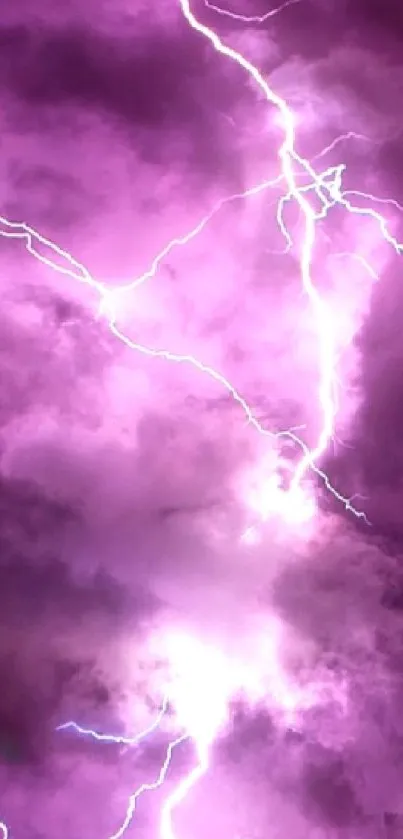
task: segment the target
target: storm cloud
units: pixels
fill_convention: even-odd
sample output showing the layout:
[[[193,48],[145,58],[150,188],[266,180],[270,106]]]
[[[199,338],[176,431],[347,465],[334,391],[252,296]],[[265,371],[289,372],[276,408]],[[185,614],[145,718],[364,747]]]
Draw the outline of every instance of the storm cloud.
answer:
[[[229,716],[212,749],[210,771],[174,815],[177,835],[341,839],[395,839],[402,830],[402,605],[400,376],[402,365],[400,257],[383,239],[375,219],[335,210],[319,224],[312,271],[337,327],[338,416],[335,433],[320,464],[336,491],[366,515],[358,518],[330,492],[318,473],[308,479],[318,510],[309,526],[293,527],[275,514],[260,526],[256,542],[242,538],[256,523],[252,489],[282,461],[284,485],[302,453],[295,443],[275,434],[296,427],[308,445],[314,445],[320,431],[317,322],[301,284],[297,250],[301,243],[301,220],[289,203],[283,211],[298,248],[289,249],[275,218],[281,184],[244,199],[241,192],[278,174],[278,148],[283,136],[278,116],[245,73],[189,28],[178,5],[67,3],[62,10],[43,0],[9,6],[0,26],[0,94],[2,121],[0,380],[0,816],[9,826],[11,839],[112,836],[121,825],[132,790],[157,777],[177,721],[172,706],[160,730],[135,748],[98,742],[58,726],[73,718],[84,726],[132,736],[156,717],[169,675],[164,644],[178,627],[261,676],[265,687],[253,701],[246,690],[231,698]],[[298,150],[324,168],[346,163],[345,189],[401,200],[401,10],[378,3],[310,3],[300,0],[263,22],[235,20],[197,3],[195,14],[256,65],[296,114]],[[191,743],[178,748],[163,790],[142,797],[133,827],[145,839],[157,835],[164,796],[195,762]],[[116,297],[116,322],[127,343],[109,329],[93,279],[113,289],[137,278],[145,280]],[[373,202],[398,238],[402,225],[399,205]],[[227,382],[250,404],[266,435],[258,434]],[[252,12],[237,1],[237,15],[264,15],[267,9],[258,1]],[[290,714],[291,686],[301,692],[297,716]],[[150,266],[172,238],[179,240],[152,271]],[[43,241],[6,221],[27,224],[49,241]],[[209,214],[209,221],[186,243],[182,240]],[[65,254],[71,254],[89,273],[71,267]]]

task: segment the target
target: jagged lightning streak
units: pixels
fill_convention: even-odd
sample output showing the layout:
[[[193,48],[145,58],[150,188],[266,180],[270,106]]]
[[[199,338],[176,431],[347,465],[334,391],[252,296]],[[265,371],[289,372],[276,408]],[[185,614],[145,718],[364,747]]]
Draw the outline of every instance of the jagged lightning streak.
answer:
[[[100,310],[106,315],[111,332],[131,349],[152,357],[160,357],[170,361],[189,364],[217,381],[241,407],[249,423],[262,435],[277,438],[287,438],[303,450],[306,462],[310,464],[312,469],[323,481],[328,490],[351,512],[367,521],[365,514],[355,509],[350,499],[346,498],[332,486],[326,474],[311,460],[308,448],[293,430],[274,432],[262,426],[245,399],[224,375],[190,355],[179,355],[163,349],[159,350],[135,343],[117,327],[117,305],[120,295],[132,290],[155,275],[161,263],[174,247],[187,244],[198,234],[223,206],[236,200],[255,195],[284,181],[284,175],[280,174],[277,178],[260,182],[240,193],[225,197],[215,204],[210,212],[188,233],[171,241],[155,258],[150,269],[134,280],[119,287],[112,289],[93,277],[86,267],[66,251],[24,222],[13,222],[4,217],[0,217],[0,236],[23,240],[29,253],[47,267],[86,285],[97,292],[100,298]],[[333,167],[320,175],[312,172],[316,179],[298,189],[301,194],[321,189],[322,211],[315,218],[324,218],[329,209],[337,203],[342,203],[347,209],[340,182],[336,191],[332,185],[336,177],[340,178],[340,167]],[[279,227],[287,242],[288,249],[293,245],[282,215],[286,203],[293,195],[289,192],[279,200],[277,216]],[[403,247],[389,234],[385,219],[372,209],[370,213],[397,252]],[[364,193],[358,193],[362,197],[402,208],[392,199],[378,199]],[[51,251],[56,259],[50,258],[37,249],[38,245]],[[308,166],[308,172],[296,173],[302,176],[308,174],[311,178],[311,170]],[[332,191],[331,200],[327,199],[324,191]],[[361,213],[361,208],[351,207],[354,212]],[[68,267],[61,264],[60,260],[66,261]],[[332,142],[346,138],[346,134]]]
[[[279,185],[283,179],[282,174],[271,180],[265,180],[246,189],[245,191],[234,193],[221,199],[215,203],[211,211],[206,214],[197,225],[190,230],[187,234],[173,239],[160,251],[154,259],[149,269],[132,281],[116,287],[111,292],[111,297],[116,299],[119,294],[131,292],[148,280],[154,278],[160,265],[165,259],[176,247],[186,245],[202,232],[208,224],[221,209],[227,205],[246,198],[254,196],[272,187]],[[108,300],[105,299],[105,306],[107,311]]]
[[[305,220],[305,234],[303,242],[300,264],[303,285],[310,297],[316,311],[321,347],[320,357],[321,371],[321,381],[319,397],[323,413],[323,423],[317,444],[313,451],[306,450],[296,469],[291,484],[291,491],[297,490],[309,466],[315,463],[326,448],[333,431],[335,409],[332,397],[333,389],[333,363],[335,352],[333,332],[325,307],[312,282],[311,273],[312,254],[315,242],[315,224],[316,214],[297,186],[293,167],[293,163],[298,163],[316,180],[315,174],[308,162],[300,159],[295,150],[295,136],[293,116],[284,99],[274,92],[265,81],[256,67],[238,52],[223,43],[216,33],[199,21],[192,12],[188,0],[179,0],[183,13],[191,28],[209,40],[215,50],[235,62],[251,76],[263,92],[267,101],[277,107],[282,118],[284,129],[284,139],[278,153],[282,166],[282,170],[289,192],[293,196],[302,212]]]
[[[121,745],[136,746],[154,732],[159,726],[169,707],[169,697],[165,696],[160,710],[155,720],[138,734],[134,736],[130,737],[123,735],[116,735],[108,733],[99,732],[94,729],[84,727],[80,725],[74,720],[70,720],[57,726],[55,731],[72,730],[81,735],[90,737],[95,740],[101,742],[113,743]]]
[[[310,465],[316,462],[326,449],[333,432],[335,410],[333,398],[333,371],[335,352],[334,338],[331,320],[327,316],[327,311],[312,281],[311,274],[311,267],[316,228],[316,214],[297,185],[293,166],[296,162],[316,180],[316,176],[309,163],[298,156],[295,149],[295,139],[294,118],[284,99],[273,91],[265,81],[257,68],[238,52],[223,43],[216,33],[199,21],[192,12],[188,0],[179,0],[183,12],[190,26],[210,41],[216,51],[229,58],[241,67],[252,77],[264,94],[268,102],[278,108],[282,119],[284,130],[284,139],[278,153],[282,166],[282,170],[290,195],[294,198],[303,214],[305,227],[300,263],[301,274],[303,285],[310,298],[316,313],[320,338],[320,352],[321,380],[319,398],[323,413],[323,424],[315,449],[306,451],[297,466],[291,484],[291,492],[298,489],[305,474]]]
[[[259,15],[250,16],[236,13],[224,8],[218,6],[212,3],[208,0],[204,0],[204,5],[211,10],[219,14],[244,23],[263,23],[269,19],[277,15],[290,6],[301,2],[303,0],[285,0],[285,2],[279,6],[259,16]]]
[[[208,770],[210,748],[218,733],[226,723],[228,714],[228,704],[239,683],[240,677],[237,666],[217,649],[207,644],[202,643],[195,637],[179,631],[171,631],[165,639],[167,654],[176,675],[172,688],[173,694],[173,704],[176,710],[178,719],[190,735],[198,757],[197,764],[173,790],[163,805],[160,826],[161,839],[176,839],[172,823],[173,812],[194,786]]]
[[[174,353],[164,349],[157,349],[146,346],[132,340],[120,330],[117,324],[117,306],[120,295],[132,290],[140,284],[154,276],[164,257],[176,246],[186,244],[193,239],[225,204],[246,197],[254,195],[268,188],[279,184],[285,177],[281,175],[273,180],[264,181],[247,189],[244,193],[237,193],[220,200],[207,215],[187,234],[171,241],[155,258],[150,269],[135,280],[113,289],[108,288],[104,283],[95,279],[84,265],[73,258],[71,254],[24,222],[13,222],[4,217],[0,217],[0,222],[3,226],[0,236],[23,240],[29,253],[47,267],[88,286],[97,292],[100,298],[99,310],[106,316],[111,333],[130,349],[150,357],[158,357],[173,362],[189,364],[219,383],[242,409],[249,424],[261,435],[276,439],[287,438],[303,451],[309,462],[309,450],[305,443],[291,430],[275,432],[264,427],[255,415],[249,403],[227,378],[217,370],[205,364],[194,356]],[[312,461],[310,465],[336,499],[357,516],[367,520],[365,514],[355,509],[351,503],[350,499],[346,498],[333,487],[326,474]],[[277,217],[281,229],[290,247],[292,243],[287,230],[282,220],[281,212],[288,195],[279,206]],[[58,258],[67,261],[68,268],[37,250],[36,243],[48,249]]]
[[[149,270],[130,282],[112,289],[93,277],[87,268],[53,242],[25,223],[13,222],[0,216],[0,236],[24,240],[28,252],[46,266],[87,285],[98,293],[100,300],[99,311],[107,316],[109,327],[116,338],[132,349],[149,356],[191,365],[220,383],[241,407],[248,421],[260,434],[275,438],[287,438],[303,450],[303,455],[291,485],[295,500],[306,470],[310,468],[321,478],[327,488],[348,510],[367,521],[365,514],[354,507],[351,499],[346,498],[332,486],[327,476],[315,462],[324,451],[334,431],[335,403],[333,399],[334,377],[334,342],[326,309],[313,285],[310,274],[311,257],[315,236],[315,221],[324,218],[333,206],[340,204],[351,213],[370,216],[378,223],[385,240],[400,254],[402,247],[389,232],[384,218],[373,209],[356,207],[345,197],[350,194],[402,208],[392,199],[379,199],[361,192],[342,192],[342,176],[345,168],[344,164],[331,168],[320,174],[316,173],[309,162],[299,157],[294,149],[294,130],[292,116],[285,102],[270,90],[256,69],[238,53],[223,45],[216,35],[202,26],[202,35],[206,30],[212,43],[221,45],[220,50],[248,69],[267,93],[267,98],[279,106],[285,120],[286,136],[279,153],[283,163],[282,173],[274,179],[263,181],[241,192],[226,197],[217,202],[209,213],[188,233],[170,241],[155,258]],[[288,191],[278,202],[277,220],[289,250],[293,244],[283,218],[284,207],[289,200],[296,198],[306,217],[306,234],[301,262],[302,276],[305,288],[315,306],[322,348],[321,361],[322,374],[320,395],[325,422],[319,440],[313,452],[292,430],[274,432],[262,426],[245,399],[225,376],[193,356],[173,353],[168,350],[151,348],[131,340],[117,325],[117,305],[120,295],[131,291],[154,276],[163,260],[175,247],[187,244],[200,233],[221,208],[234,201],[255,195],[269,188],[280,185],[282,181],[287,181]],[[315,213],[304,197],[313,191],[322,203],[321,211]],[[37,249],[36,243],[54,252],[55,256],[67,262],[68,267],[54,261]],[[350,132],[337,138],[317,155],[316,159],[331,150],[337,143],[354,133]],[[296,179],[307,175],[311,182],[297,188]],[[303,169],[293,174],[292,167],[294,159]],[[187,3],[182,6],[194,20]]]
[[[209,750],[207,742],[190,733],[184,733],[169,744],[164,762],[157,778],[154,782],[141,784],[130,798],[124,820],[116,832],[108,837],[108,839],[120,839],[130,825],[134,817],[139,797],[145,792],[154,791],[162,786],[167,776],[174,750],[179,746],[187,741],[192,742],[196,749],[198,760],[195,767],[176,785],[172,793],[168,795],[163,805],[160,822],[160,829],[161,839],[176,839],[173,829],[172,818],[174,810],[184,799],[189,791],[208,770],[209,766]]]
[[[341,258],[352,259],[358,262],[363,266],[365,270],[372,278],[376,283],[379,279],[379,277],[375,270],[367,260],[361,255],[357,253],[353,253],[346,251],[331,254],[333,259],[339,259]]]
[[[194,769],[179,783],[171,794],[167,798],[163,806],[160,825],[161,839],[176,839],[173,829],[172,822],[172,817],[174,809],[182,802],[188,793],[193,787],[208,770],[209,762],[208,748],[206,744],[198,743],[197,746],[198,762]]]
[[[172,794],[167,797],[162,810],[161,821],[161,836],[165,839],[174,839],[172,824],[172,813],[174,809],[183,799],[188,791],[207,770],[208,766],[208,750],[199,743],[195,743],[197,749],[198,763],[177,786]],[[150,726],[143,730],[136,736],[130,737],[101,732],[81,726],[75,721],[71,720],[57,726],[56,731],[71,730],[81,735],[89,737],[98,742],[112,743],[131,747],[136,746],[145,739],[157,729],[169,707],[169,697],[166,696],[160,711],[157,717]],[[189,734],[182,734],[169,744],[165,759],[156,780],[150,783],[142,784],[130,797],[123,822],[117,830],[109,839],[120,839],[130,825],[134,817],[139,797],[145,792],[153,791],[159,788],[164,782],[170,765],[174,750],[180,745],[191,738]],[[6,831],[2,839],[8,839]],[[4,831],[8,830],[4,824]]]
[[[171,761],[174,750],[181,744],[190,739],[189,734],[184,734],[179,737],[169,744],[164,762],[156,780],[152,782],[142,784],[130,798],[126,813],[124,820],[116,832],[110,835],[107,839],[120,839],[130,825],[134,816],[139,798],[144,792],[153,791],[159,788],[165,780]]]
[[[282,173],[288,189],[288,193],[295,201],[303,215],[305,228],[300,258],[300,268],[303,287],[309,297],[317,318],[320,352],[320,377],[319,400],[322,410],[323,422],[316,445],[312,450],[306,450],[295,470],[290,487],[291,493],[299,489],[306,472],[320,457],[325,451],[333,433],[336,408],[333,397],[335,356],[335,340],[332,325],[332,320],[312,280],[311,270],[315,241],[317,214],[305,196],[304,191],[298,187],[294,168],[296,164],[310,176],[313,182],[318,187],[316,191],[323,204],[323,183],[318,182],[318,176],[308,160],[300,157],[296,151],[295,128],[293,114],[286,101],[269,86],[257,68],[240,53],[224,43],[214,31],[197,19],[190,7],[189,0],[179,0],[182,11],[191,28],[207,39],[216,51],[229,59],[246,71],[263,93],[268,103],[276,107],[281,117],[284,133],[284,139],[278,151]],[[334,203],[340,203],[351,212],[380,218],[372,209],[355,208],[343,195],[341,187],[344,165],[335,168],[334,177],[331,184],[327,187],[330,197]],[[396,243],[387,231],[386,224],[382,218],[381,226],[384,237],[391,245]],[[325,213],[330,206],[325,202]],[[400,253],[400,246],[395,248]]]
[[[199,761],[195,768],[180,782],[172,794],[168,796],[162,810],[161,823],[161,834],[164,839],[174,839],[172,827],[172,812],[190,789],[208,768],[208,754],[206,749],[197,743],[197,750]],[[131,737],[100,732],[82,726],[71,720],[57,726],[56,731],[72,730],[81,735],[88,736],[97,741],[124,745],[131,747],[136,746],[145,739],[157,729],[169,707],[169,698],[166,696],[158,716],[149,727],[141,731],[138,735]],[[166,777],[175,748],[186,741],[191,739],[187,733],[177,738],[169,744],[164,762],[157,778],[154,782],[142,784],[130,798],[124,819],[117,831],[108,839],[120,839],[130,825],[135,814],[138,799],[144,792],[153,791],[162,785]],[[5,832],[3,839],[8,839]]]
[[[176,839],[172,822],[174,810],[184,799],[188,793],[209,769],[210,748],[218,733],[227,722],[229,702],[244,678],[243,671],[216,648],[203,643],[185,632],[175,630],[164,633],[164,638],[156,640],[159,646],[162,642],[173,673],[173,677],[170,695],[172,704],[178,723],[184,733],[169,745],[164,763],[156,781],[151,784],[143,784],[130,798],[125,818],[118,830],[108,839],[120,839],[132,821],[139,795],[146,791],[158,788],[166,778],[174,749],[187,740],[196,749],[197,763],[174,788],[163,804],[160,823],[160,839]]]
[[[109,839],[120,839],[130,825],[134,817],[138,800],[143,793],[156,790],[164,783],[172,758],[175,749],[187,740],[195,743],[198,760],[196,766],[190,771],[167,798],[162,808],[161,823],[161,839],[174,839],[172,824],[172,815],[175,808],[183,800],[187,793],[208,769],[208,749],[206,744],[188,734],[182,734],[169,744],[164,762],[155,782],[142,784],[130,797],[123,823]],[[137,735],[132,737],[101,732],[94,729],[83,727],[72,719],[56,727],[56,731],[71,730],[78,734],[89,737],[98,742],[110,743],[132,747],[136,746],[145,739],[157,729],[169,707],[169,697],[166,696],[159,713],[154,721]],[[6,831],[2,839],[8,839]]]

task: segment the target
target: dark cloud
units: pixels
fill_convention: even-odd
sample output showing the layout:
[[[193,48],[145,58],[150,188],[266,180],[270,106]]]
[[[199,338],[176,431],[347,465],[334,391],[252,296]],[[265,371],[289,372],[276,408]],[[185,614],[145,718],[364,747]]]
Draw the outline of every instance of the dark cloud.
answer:
[[[315,740],[330,737],[336,747],[334,754],[327,747],[311,767],[308,748],[306,756],[306,780],[313,805],[337,827],[356,825],[362,835],[373,835],[370,831],[380,825],[386,811],[401,810],[400,777],[402,762],[402,732],[399,710],[403,687],[401,671],[402,656],[401,645],[402,614],[399,604],[399,592],[401,588],[401,556],[394,556],[377,547],[373,538],[352,537],[346,533],[337,534],[318,551],[313,550],[306,564],[299,562],[280,577],[276,586],[275,603],[298,636],[309,640],[311,648],[310,658],[294,659],[292,666],[298,669],[323,668],[334,674],[340,683],[347,678],[349,699],[346,710],[338,722],[331,704],[322,718],[316,713],[306,718],[307,728]],[[374,788],[377,792],[376,798],[371,798]]]
[[[400,317],[402,306],[402,289],[396,262],[392,261],[388,269],[383,272],[382,282],[373,289],[368,315],[355,340],[361,356],[360,370],[356,380],[360,395],[360,403],[346,441],[346,448],[338,450],[336,458],[329,458],[327,465],[337,484],[346,483],[352,496],[355,492],[364,499],[372,532],[382,534],[384,542],[395,542],[395,549],[399,550],[401,534],[401,518],[400,513],[402,458],[402,438],[400,413],[401,393],[402,346],[400,324]]]
[[[304,783],[306,792],[307,800],[322,822],[328,822],[332,827],[341,828],[356,826],[358,829],[363,818],[357,803],[353,785],[346,776],[346,771],[341,757],[322,753],[321,755],[317,754],[314,759],[307,755]]]
[[[78,25],[61,29],[22,25],[2,30],[3,52],[2,89],[16,98],[11,113],[15,128],[22,133],[35,124],[45,133],[60,129],[61,120],[66,122],[66,132],[76,132],[81,143],[88,143],[87,132],[80,123],[79,112],[96,115],[118,130],[126,132],[133,154],[140,154],[144,163],[189,168],[193,180],[197,175],[217,179],[236,179],[236,167],[227,153],[227,141],[234,143],[234,131],[226,120],[233,107],[248,96],[243,76],[237,68],[222,74],[219,59],[207,55],[208,49],[201,38],[183,37],[183,22],[178,31],[172,29],[151,31],[146,38],[110,36]],[[55,161],[46,163],[20,159],[11,167],[11,180],[17,193],[46,194],[49,212],[57,211],[62,225],[69,222],[69,215],[82,213],[86,204],[91,209],[81,176],[66,176]],[[215,83],[220,74],[220,85]]]

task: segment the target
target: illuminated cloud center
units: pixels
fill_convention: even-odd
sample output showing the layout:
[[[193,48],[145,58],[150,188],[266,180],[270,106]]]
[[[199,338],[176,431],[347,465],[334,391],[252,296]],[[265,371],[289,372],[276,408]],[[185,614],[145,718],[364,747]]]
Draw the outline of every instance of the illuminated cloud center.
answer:
[[[271,516],[276,514],[282,517],[287,523],[294,524],[303,523],[312,519],[316,511],[316,506],[314,501],[302,486],[295,487],[291,491],[287,491],[280,486],[280,479],[278,475],[273,474],[264,479],[259,487],[253,488],[250,498],[251,507],[256,511],[262,521],[267,521]]]
[[[243,474],[238,491],[243,503],[251,514],[253,523],[249,525],[242,534],[241,541],[247,544],[253,545],[260,540],[260,525],[265,522],[280,521],[289,528],[294,526],[299,528],[313,521],[317,512],[317,505],[307,482],[286,488],[277,467],[266,458],[261,458],[257,466]],[[290,469],[285,463],[285,468]]]
[[[238,662],[231,660],[217,648],[181,631],[176,631],[168,634],[165,644],[172,675],[172,686],[170,692],[170,699],[176,713],[179,724],[200,744],[209,745],[227,722],[229,701],[238,692],[244,681],[244,673]]]
[[[169,701],[175,712],[178,727],[190,735],[200,749],[207,748],[228,724],[230,703],[235,699],[241,699],[251,708],[263,705],[285,724],[297,725],[300,711],[324,701],[323,683],[304,685],[289,676],[283,664],[283,656],[287,641],[284,628],[279,620],[265,616],[255,619],[248,630],[243,629],[242,636],[233,642],[207,642],[183,630],[165,630],[162,644],[169,666],[170,676]]]

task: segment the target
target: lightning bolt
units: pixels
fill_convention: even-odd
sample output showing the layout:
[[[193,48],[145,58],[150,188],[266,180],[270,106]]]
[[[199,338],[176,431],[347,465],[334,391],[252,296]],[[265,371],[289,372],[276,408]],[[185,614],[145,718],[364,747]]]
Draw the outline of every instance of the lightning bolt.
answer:
[[[158,789],[164,782],[167,775],[174,751],[178,746],[187,741],[193,740],[196,746],[198,762],[167,798],[162,809],[161,820],[161,839],[175,839],[172,824],[172,817],[174,809],[184,798],[189,791],[208,769],[208,748],[189,734],[183,734],[169,744],[165,759],[157,778],[154,782],[142,784],[130,797],[124,819],[117,831],[108,838],[111,839],[120,839],[130,825],[134,817],[139,797],[144,793]],[[98,742],[112,743],[131,747],[136,746],[145,739],[157,729],[169,707],[169,699],[167,695],[158,715],[151,725],[133,737],[129,737],[101,732],[82,726],[72,719],[56,727],[56,731],[71,730],[80,735],[89,737]],[[0,826],[4,832],[3,839],[8,839],[6,824],[0,822]]]
[[[184,778],[167,799],[163,807],[160,826],[161,839],[176,839],[173,829],[172,822],[172,817],[174,809],[182,802],[188,793],[202,776],[208,771],[209,761],[208,749],[205,744],[197,743],[197,750],[199,761],[195,768]]]
[[[246,23],[263,23],[269,19],[279,14],[286,8],[301,2],[301,0],[287,0],[281,5],[273,9],[262,15],[248,16],[236,13],[226,9],[224,9],[209,2],[209,0],[204,0],[204,6],[220,15],[229,17],[234,20]]]
[[[179,0],[182,12],[191,29],[207,40],[215,51],[242,68],[255,83],[269,105],[277,109],[283,126],[283,140],[278,150],[281,174],[273,180],[266,180],[246,190],[223,199],[187,234],[174,239],[157,255],[148,271],[131,282],[111,290],[102,282],[94,278],[87,268],[65,251],[24,222],[19,223],[0,217],[0,235],[6,238],[22,240],[30,254],[44,265],[89,287],[97,293],[99,300],[99,312],[106,317],[111,333],[129,348],[148,356],[163,358],[172,362],[190,364],[219,383],[242,409],[250,425],[260,434],[276,438],[287,438],[301,449],[301,457],[293,473],[289,494],[291,498],[300,489],[309,470],[313,470],[323,481],[330,492],[357,516],[366,517],[354,508],[350,500],[345,498],[332,487],[327,476],[317,464],[335,433],[336,403],[334,396],[336,373],[336,340],[332,318],[313,281],[312,270],[318,220],[323,220],[334,206],[342,206],[348,214],[364,216],[377,222],[384,240],[400,255],[403,247],[390,233],[386,219],[372,207],[356,206],[355,200],[391,205],[400,212],[403,208],[392,199],[382,199],[362,192],[343,189],[344,164],[331,167],[318,174],[309,160],[300,156],[296,149],[295,118],[286,101],[269,86],[258,69],[240,53],[224,43],[214,31],[199,21],[191,10],[188,0]],[[132,341],[118,326],[119,304],[123,296],[155,276],[161,263],[175,247],[186,245],[201,232],[221,208],[230,202],[251,197],[267,189],[282,186],[287,190],[278,201],[277,222],[289,249],[295,246],[284,220],[284,207],[292,200],[299,209],[303,220],[304,234],[299,254],[299,264],[302,286],[309,299],[316,317],[319,352],[318,356],[319,378],[318,401],[323,423],[315,445],[312,450],[291,430],[275,432],[266,429],[255,416],[249,404],[228,379],[218,371],[190,355],[172,353],[167,349],[154,349]],[[172,824],[173,812],[201,776],[207,771],[209,762],[209,744],[188,730],[169,744],[164,762],[156,780],[142,785],[130,797],[124,820],[110,839],[120,839],[132,822],[139,797],[145,792],[157,789],[165,781],[174,751],[185,741],[192,741],[196,748],[198,763],[167,798],[162,810],[160,828],[162,839],[175,839]],[[134,739],[107,734],[84,728],[71,720],[59,726],[58,730],[73,729],[77,733],[101,741],[134,745],[154,730],[161,720],[162,710],[157,721]],[[205,0],[205,5],[211,10],[244,22],[262,22],[298,0],[289,0],[280,7],[260,17],[246,17],[221,9]],[[357,135],[351,132],[336,139],[312,160],[318,160],[333,149],[343,139]],[[3,839],[8,839],[8,830],[5,822],[0,822]],[[338,254],[362,260],[361,256],[354,254]],[[375,278],[374,270],[364,261],[369,273]]]
[[[351,213],[370,216],[379,222],[385,240],[400,254],[401,247],[389,232],[385,221],[374,209],[354,207],[342,190],[342,178],[345,167],[344,163],[319,177],[307,159],[300,157],[296,150],[295,125],[294,117],[286,101],[269,86],[257,68],[240,53],[224,43],[214,31],[197,19],[191,10],[189,0],[179,0],[182,11],[190,27],[210,42],[215,51],[234,62],[251,77],[263,94],[267,102],[278,110],[283,126],[284,138],[278,152],[282,175],[289,191],[285,200],[293,198],[302,213],[305,228],[299,263],[303,287],[309,298],[317,319],[320,374],[319,403],[322,410],[322,427],[315,447],[311,450],[306,449],[294,473],[290,489],[291,493],[299,488],[308,469],[313,466],[325,451],[334,431],[334,423],[336,411],[334,399],[335,338],[330,315],[313,282],[311,270],[316,236],[316,221],[325,216],[332,205],[341,204]],[[317,213],[304,195],[313,187],[322,207],[321,213]],[[295,167],[308,175],[311,181],[309,187],[298,187]],[[278,210],[278,222],[282,224],[282,209]],[[328,184],[326,178],[330,173],[332,177]],[[330,201],[324,197],[324,192],[328,194]]]
[[[164,762],[157,778],[154,782],[142,784],[130,798],[125,817],[121,825],[116,832],[110,835],[109,839],[121,839],[121,838],[131,823],[135,813],[139,797],[145,792],[153,791],[159,788],[164,782],[168,772],[174,750],[181,744],[190,739],[188,734],[184,734],[169,744]],[[170,799],[168,799],[165,806],[165,811],[168,807],[168,803]],[[168,816],[168,824],[170,824],[170,820]]]
[[[198,744],[197,749],[199,762],[193,770],[184,778],[167,798],[163,806],[160,824],[160,831],[161,839],[175,839],[172,821],[173,812],[176,806],[180,804],[190,790],[208,769],[208,749]],[[168,747],[165,761],[155,782],[142,784],[130,798],[124,821],[115,833],[111,835],[108,839],[120,839],[130,825],[134,816],[139,797],[145,792],[157,790],[165,781],[174,751],[178,746],[190,739],[190,735],[184,734],[172,742]]]
[[[102,733],[90,728],[83,727],[73,720],[69,720],[56,727],[56,731],[71,730],[81,735],[89,737],[99,742],[114,743],[120,745],[135,746],[154,732],[159,726],[168,709],[169,703],[168,697],[165,697],[163,704],[155,720],[146,728],[137,735],[133,737],[129,737],[122,735],[116,735],[109,733]]]
[[[155,258],[149,270],[131,282],[113,289],[109,288],[93,277],[86,267],[66,251],[24,222],[13,222],[0,216],[0,236],[23,240],[27,250],[32,256],[47,267],[88,286],[97,292],[100,298],[99,312],[106,315],[110,331],[118,340],[130,349],[150,357],[158,357],[172,362],[188,364],[219,383],[242,409],[249,424],[261,435],[274,439],[289,439],[304,452],[304,472],[309,464],[313,472],[318,475],[336,499],[357,516],[366,520],[365,514],[355,509],[348,498],[346,498],[332,486],[326,474],[318,467],[312,454],[306,444],[291,429],[275,432],[263,426],[244,397],[224,375],[192,355],[173,353],[169,350],[150,348],[132,340],[117,326],[117,314],[120,296],[134,289],[155,275],[160,264],[175,246],[184,245],[191,241],[206,225],[222,207],[233,201],[252,196],[281,183],[285,176],[281,175],[273,180],[264,181],[251,187],[242,193],[236,193],[220,200],[206,216],[187,234],[171,241]],[[278,223],[288,244],[288,248],[292,248],[292,240],[283,221],[282,213],[286,202],[290,199],[291,193],[280,199],[277,217]],[[38,250],[39,245],[53,253],[53,259]],[[312,188],[308,185],[304,190]],[[380,224],[384,220],[380,216]]]
[[[389,232],[385,219],[374,209],[354,206],[349,199],[349,195],[392,204],[401,209],[393,199],[379,199],[361,192],[342,192],[342,178],[345,168],[344,164],[326,170],[318,175],[309,161],[299,156],[295,148],[295,132],[293,115],[286,102],[269,87],[256,67],[239,53],[223,43],[217,34],[196,19],[187,0],[183,0],[180,5],[189,25],[207,39],[218,52],[235,62],[247,72],[263,92],[267,101],[278,109],[283,122],[284,138],[278,153],[281,164],[281,174],[274,179],[261,182],[242,192],[221,199],[203,219],[188,233],[172,240],[156,257],[148,271],[125,285],[112,289],[93,277],[87,268],[58,246],[25,223],[14,222],[0,216],[0,236],[24,240],[29,253],[48,267],[87,285],[98,293],[100,300],[99,312],[106,315],[110,330],[115,337],[131,349],[149,356],[162,358],[173,362],[189,364],[218,382],[241,407],[250,425],[262,435],[278,439],[290,439],[303,453],[293,477],[288,493],[298,499],[298,493],[309,468],[320,477],[329,491],[351,512],[367,521],[365,514],[354,507],[350,499],[346,498],[332,486],[327,476],[317,464],[334,433],[336,403],[333,395],[335,386],[335,338],[330,315],[312,280],[311,269],[317,221],[324,218],[332,207],[339,203],[351,214],[367,215],[377,221],[385,240],[399,253],[402,247]],[[222,207],[231,202],[253,196],[284,181],[288,192],[279,199],[277,221],[289,249],[294,246],[283,217],[284,207],[290,199],[296,202],[304,218],[305,232],[300,258],[300,268],[303,287],[310,299],[317,319],[318,331],[320,376],[319,401],[323,418],[322,427],[315,447],[311,450],[291,429],[275,432],[262,426],[247,401],[223,374],[191,355],[173,353],[166,349],[155,349],[131,340],[117,325],[119,299],[121,295],[134,290],[141,284],[154,277],[161,263],[175,247],[186,245],[200,233]],[[358,139],[360,135],[350,132],[336,139],[317,155],[316,159],[333,149],[336,143],[353,136]],[[312,191],[320,202],[321,210],[315,211],[307,198]],[[309,183],[298,187],[297,182],[302,177],[309,177]],[[53,259],[42,252],[44,248],[53,252]]]
[[[152,357],[159,357],[173,362],[189,364],[219,383],[242,409],[250,425],[262,435],[278,439],[286,437],[302,450],[303,456],[294,474],[289,494],[298,497],[298,490],[308,469],[312,469],[338,501],[357,516],[367,521],[365,514],[357,510],[352,503],[332,486],[327,476],[318,466],[316,462],[325,450],[334,431],[335,403],[333,398],[334,378],[334,341],[330,318],[326,308],[312,282],[311,267],[316,221],[324,218],[333,206],[341,204],[352,213],[369,216],[378,222],[385,240],[400,254],[402,246],[390,233],[385,219],[373,209],[353,206],[346,196],[350,194],[402,208],[392,199],[380,199],[362,192],[342,192],[342,176],[345,169],[344,163],[319,174],[315,172],[308,161],[298,157],[294,147],[294,129],[292,115],[284,101],[270,90],[254,66],[235,51],[225,46],[212,31],[198,23],[190,11],[189,5],[185,2],[182,7],[192,26],[208,36],[218,50],[248,69],[266,92],[268,100],[279,107],[285,122],[286,136],[279,152],[283,172],[275,178],[258,183],[240,193],[235,193],[218,201],[207,215],[188,233],[169,242],[155,258],[149,270],[130,282],[112,289],[93,277],[87,268],[66,251],[24,222],[14,222],[0,216],[0,236],[23,240],[29,253],[47,267],[87,285],[100,296],[99,312],[105,314],[112,334],[131,349]],[[117,321],[120,296],[132,291],[155,276],[160,265],[175,247],[186,245],[197,236],[224,206],[235,201],[254,196],[265,190],[279,185],[285,181],[289,191],[279,199],[277,215],[278,225],[287,243],[287,251],[293,247],[293,241],[282,216],[286,203],[294,198],[305,215],[306,231],[300,264],[304,289],[309,295],[317,315],[320,350],[321,382],[319,397],[324,419],[321,433],[315,448],[311,451],[292,429],[276,432],[262,426],[245,398],[223,374],[193,356],[173,353],[168,350],[151,348],[133,341],[118,328]],[[321,210],[315,213],[304,196],[313,191],[323,204]],[[309,184],[297,187],[297,179],[304,175],[310,178]],[[321,156],[347,135],[342,135],[316,156]],[[299,163],[303,170],[293,174],[292,161]],[[54,258],[45,255],[37,246],[53,252]],[[373,275],[373,269],[366,263],[369,272]],[[354,258],[361,258],[355,254],[350,254]]]

